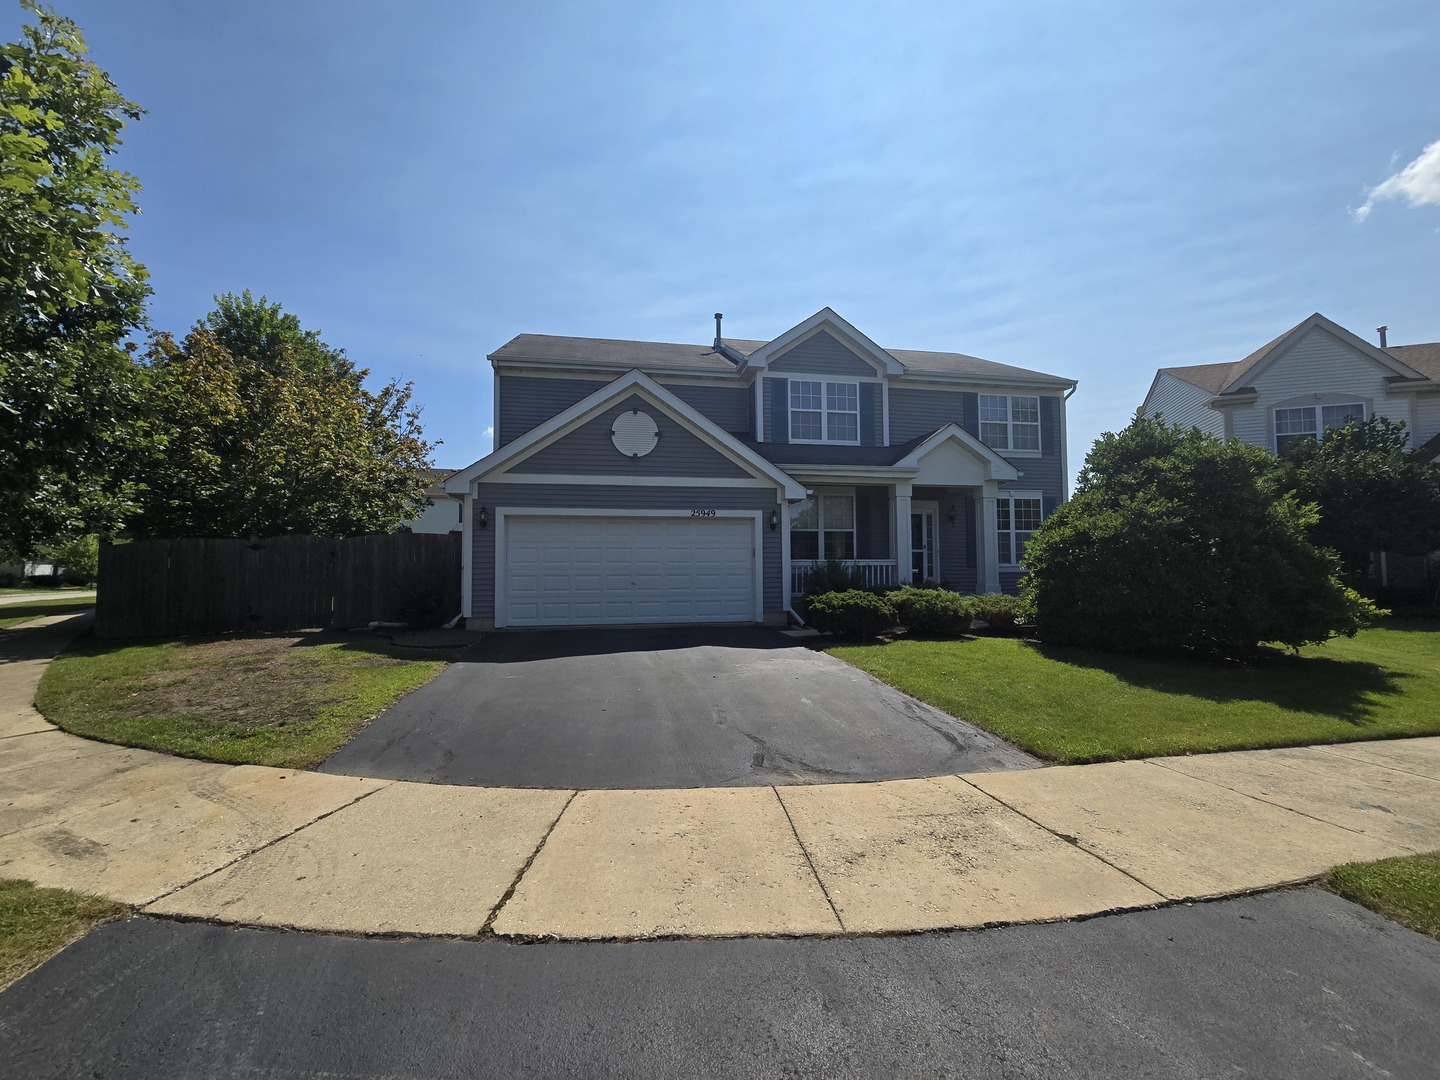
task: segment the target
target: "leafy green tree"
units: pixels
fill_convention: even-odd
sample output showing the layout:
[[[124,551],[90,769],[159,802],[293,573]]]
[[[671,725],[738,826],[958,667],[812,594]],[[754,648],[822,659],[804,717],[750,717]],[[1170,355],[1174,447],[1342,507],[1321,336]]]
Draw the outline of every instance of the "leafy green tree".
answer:
[[[1264,642],[1298,646],[1342,634],[1353,635],[1375,609],[1340,583],[1335,554],[1314,544],[1307,532],[1316,520],[1316,509],[1275,488],[1272,455],[1266,450],[1200,432],[1170,428],[1160,419],[1137,416],[1124,431],[1102,435],[1087,457],[1074,498],[1049,517],[1027,546],[1022,593],[1041,640],[1123,651],[1188,651],[1233,656],[1251,652]]]
[[[1356,582],[1367,573],[1374,552],[1384,551],[1422,555],[1440,548],[1440,465],[1420,459],[1407,451],[1408,436],[1404,425],[1379,416],[1326,432],[1321,440],[1302,439],[1277,463],[1278,485],[1319,508],[1319,518],[1310,529],[1314,541],[1339,552],[1347,578]]]
[[[140,509],[129,528],[138,537],[232,536],[300,534],[355,535],[390,531],[416,515],[426,499],[423,471],[430,463],[432,445],[424,440],[410,385],[392,381],[373,394],[362,385],[369,372],[355,367],[274,305],[228,296],[181,342],[157,333],[146,356],[151,375],[150,423],[164,443],[141,468]],[[237,354],[222,343],[221,335],[248,351]]]
[[[26,553],[59,536],[115,530],[129,507],[128,467],[149,436],[136,420],[141,399],[141,371],[121,343],[141,323],[148,290],[144,268],[130,257],[119,234],[136,207],[137,180],[105,164],[128,121],[142,113],[87,56],[84,39],[74,23],[27,0],[21,5],[36,17],[18,41],[0,45],[0,540]]]
[[[94,583],[98,578],[99,548],[98,536],[93,534],[74,537],[41,547],[40,555],[61,570],[65,582],[72,584]]]

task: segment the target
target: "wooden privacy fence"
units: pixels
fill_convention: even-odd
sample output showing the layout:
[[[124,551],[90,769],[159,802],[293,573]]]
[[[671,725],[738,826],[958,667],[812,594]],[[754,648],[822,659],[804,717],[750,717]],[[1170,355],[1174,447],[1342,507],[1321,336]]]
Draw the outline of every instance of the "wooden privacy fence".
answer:
[[[259,539],[170,539],[101,546],[97,591],[96,633],[111,638],[219,633],[236,631],[281,632],[313,628],[347,628],[395,618],[397,600],[405,590],[440,589],[447,603],[453,598],[453,614],[460,613],[461,534],[400,534],[343,538],[293,536]]]

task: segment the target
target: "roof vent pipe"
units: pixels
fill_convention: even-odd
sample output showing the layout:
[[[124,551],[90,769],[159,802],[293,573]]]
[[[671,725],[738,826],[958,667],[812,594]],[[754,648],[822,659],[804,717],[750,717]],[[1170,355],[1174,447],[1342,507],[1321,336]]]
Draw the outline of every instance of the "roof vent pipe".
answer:
[[[714,313],[715,325],[715,333],[714,348],[718,350],[722,345],[721,326],[723,318],[723,313],[717,312]]]
[[[1384,349],[1387,348],[1387,339],[1388,325],[1377,327],[1377,332],[1379,336],[1379,342],[1380,348]]]

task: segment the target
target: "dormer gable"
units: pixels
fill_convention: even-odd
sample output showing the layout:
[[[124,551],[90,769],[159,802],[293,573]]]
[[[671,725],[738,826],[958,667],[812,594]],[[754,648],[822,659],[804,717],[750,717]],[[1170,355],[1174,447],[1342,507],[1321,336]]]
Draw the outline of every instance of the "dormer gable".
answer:
[[[905,368],[892,356],[831,309],[826,307],[748,355],[743,370],[766,370],[810,374],[876,378],[904,373]]]

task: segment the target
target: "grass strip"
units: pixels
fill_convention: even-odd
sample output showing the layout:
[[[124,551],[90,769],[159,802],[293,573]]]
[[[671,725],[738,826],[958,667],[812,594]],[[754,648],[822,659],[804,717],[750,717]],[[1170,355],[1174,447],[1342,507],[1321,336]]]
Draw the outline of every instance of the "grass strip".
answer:
[[[1413,856],[1392,858],[1374,862],[1345,864],[1330,870],[1327,881],[1328,886],[1340,895],[1406,927],[1440,941],[1440,852]]]
[[[36,706],[46,718],[66,731],[110,742],[218,762],[308,769],[321,763],[394,700],[423,684],[446,666],[451,654],[400,648],[375,637],[317,633],[136,642],[105,641],[88,634],[50,664],[36,694]]]
[[[875,644],[834,644],[825,650],[909,694],[1000,736],[1043,759],[1064,763],[1084,763],[1153,756],[1339,742],[1440,733],[1440,620],[1402,619],[1293,654],[1278,651],[1248,663],[1119,655],[1005,638],[980,638],[938,641],[903,639]]]
[[[13,879],[0,879],[0,990],[41,964],[96,925],[129,912],[129,907],[102,898],[54,888],[41,888],[28,881]]]
[[[0,606],[0,629],[8,629],[22,623],[45,616],[59,614],[68,611],[80,612],[94,606],[93,598],[84,599],[54,598],[46,600],[38,600],[20,603],[8,603]]]

